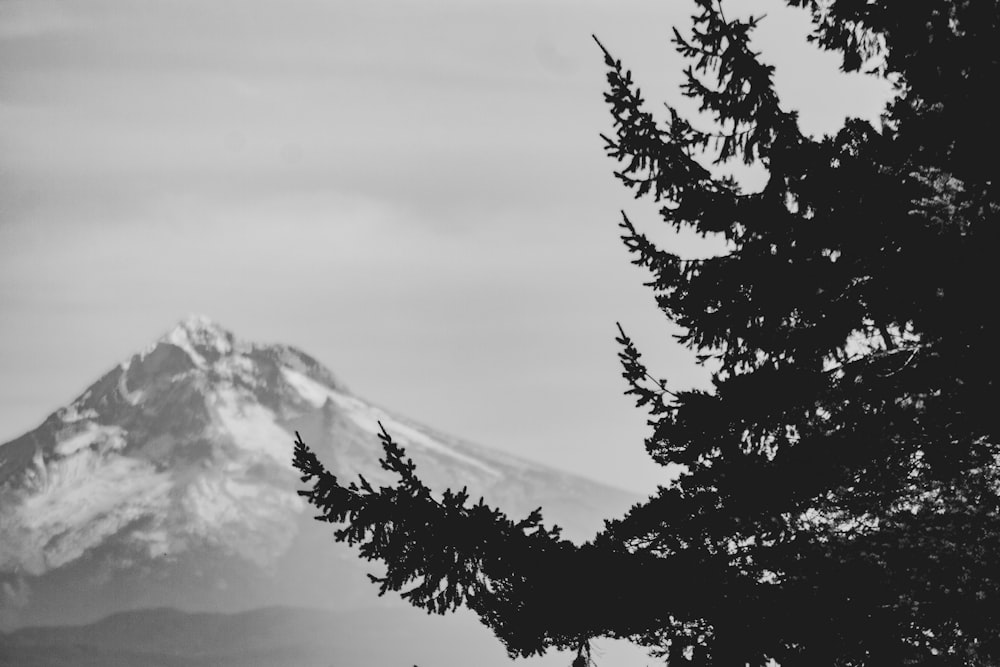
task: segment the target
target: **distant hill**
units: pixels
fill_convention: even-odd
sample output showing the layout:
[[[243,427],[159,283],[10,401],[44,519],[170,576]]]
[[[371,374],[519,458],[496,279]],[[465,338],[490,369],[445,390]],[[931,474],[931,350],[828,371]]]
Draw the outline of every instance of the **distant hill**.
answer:
[[[120,613],[90,625],[23,629],[0,637],[0,667],[408,667],[415,664],[428,667],[458,667],[471,664],[487,667],[511,664],[499,643],[471,617],[432,617],[408,608],[359,610],[343,612],[274,607],[236,614],[201,613],[192,614],[166,609]],[[568,665],[566,656],[552,656],[528,662],[533,665]]]

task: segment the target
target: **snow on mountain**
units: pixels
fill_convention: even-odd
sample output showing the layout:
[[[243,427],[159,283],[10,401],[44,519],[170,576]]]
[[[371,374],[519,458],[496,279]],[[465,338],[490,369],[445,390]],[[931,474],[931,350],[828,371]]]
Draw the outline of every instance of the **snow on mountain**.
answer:
[[[634,499],[626,493],[447,436],[354,396],[338,378],[307,354],[289,346],[247,343],[203,316],[192,316],[106,374],[69,405],[55,412],[36,429],[0,447],[0,622],[16,623],[33,606],[70,616],[69,588],[83,609],[91,594],[104,612],[142,603],[178,603],[198,599],[203,607],[238,608],[253,603],[280,603],[263,589],[293,596],[306,589],[302,569],[330,567],[328,561],[303,566],[329,533],[314,521],[296,490],[301,486],[291,465],[293,434],[297,429],[336,474],[351,477],[361,473],[376,484],[392,482],[377,464],[381,451],[377,436],[380,421],[417,462],[418,471],[433,489],[464,486],[517,515],[540,506],[573,537],[584,537],[598,529],[602,518],[624,511]],[[33,620],[48,618],[39,610]]]

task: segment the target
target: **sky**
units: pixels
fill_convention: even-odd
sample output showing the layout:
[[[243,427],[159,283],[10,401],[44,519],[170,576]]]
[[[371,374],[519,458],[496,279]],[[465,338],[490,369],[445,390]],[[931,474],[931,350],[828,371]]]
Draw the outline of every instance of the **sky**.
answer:
[[[669,248],[688,256],[719,252],[718,244],[657,229],[654,204],[635,200],[614,178],[599,135],[612,129],[603,99],[605,70],[592,33],[633,71],[653,111],[666,101],[692,112],[678,90],[683,63],[669,42],[672,26],[687,27],[694,2],[637,0],[124,0],[0,0],[0,443],[28,431],[114,366],[192,313],[205,314],[246,340],[294,344],[325,363],[357,394],[443,431],[643,494],[670,476],[645,455],[646,417],[623,395],[615,323],[622,323],[659,376],[675,388],[708,385],[709,372],[671,338],[677,330],[663,318],[618,238],[620,210]],[[838,73],[838,59],[807,44],[808,16],[776,1],[728,0],[727,13],[767,14],[754,42],[775,69],[777,92],[811,135],[834,131],[847,115],[877,122],[891,87],[874,77]],[[749,189],[761,183],[761,170],[734,171]]]

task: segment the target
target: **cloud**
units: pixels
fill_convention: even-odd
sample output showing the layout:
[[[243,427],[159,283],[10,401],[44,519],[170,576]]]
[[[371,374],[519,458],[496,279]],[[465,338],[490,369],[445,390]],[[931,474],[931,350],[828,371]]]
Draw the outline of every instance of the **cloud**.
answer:
[[[44,0],[6,0],[0,4],[0,40],[22,40],[62,33],[70,33],[81,26],[81,21],[68,12],[65,3],[51,2]]]
[[[596,33],[634,72],[653,111],[665,100],[685,105],[677,90],[682,65],[669,43],[670,25],[687,25],[688,4],[657,1],[507,0],[354,3],[317,0],[246,0],[222,3],[193,0],[7,0],[0,9],[0,185],[0,348],[20,351],[0,361],[8,389],[0,389],[0,420],[12,435],[36,421],[79,383],[184,312],[203,311],[265,336],[303,343],[360,386],[402,410],[488,442],[558,460],[568,458],[601,475],[622,458],[600,453],[603,442],[626,433],[641,442],[644,424],[625,407],[611,420],[604,406],[619,393],[610,323],[624,318],[637,338],[650,340],[675,378],[698,373],[680,348],[668,349],[669,333],[615,237],[618,210],[623,207],[654,234],[655,208],[633,201],[614,180],[598,134],[609,129],[600,54],[589,35]],[[762,51],[776,66],[776,81],[808,131],[827,130],[846,114],[875,119],[886,95],[871,79],[838,75],[832,57],[805,44],[801,14],[772,0],[743,4],[740,9],[769,14],[760,30]],[[579,455],[563,457],[555,441],[581,442]],[[506,411],[525,415],[520,423],[495,416]],[[611,399],[590,386],[589,377],[608,389]],[[559,409],[538,409],[545,401],[563,402]],[[625,472],[609,482],[627,484]]]

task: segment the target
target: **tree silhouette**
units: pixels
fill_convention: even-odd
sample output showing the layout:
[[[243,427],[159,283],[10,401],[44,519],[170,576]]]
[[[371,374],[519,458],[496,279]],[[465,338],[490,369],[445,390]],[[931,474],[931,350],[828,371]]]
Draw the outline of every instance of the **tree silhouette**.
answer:
[[[646,450],[657,463],[682,465],[681,476],[581,546],[544,527],[539,511],[517,521],[459,491],[433,496],[389,433],[382,432],[383,466],[399,475],[398,485],[376,489],[363,480],[343,486],[299,439],[294,461],[312,490],[301,492],[361,555],[387,564],[379,592],[398,591],[415,606],[440,614],[463,605],[475,611],[514,655],[532,655],[553,648],[577,650],[576,666],[589,663],[589,641],[600,636],[628,638],[674,665],[949,665],[1000,665],[1000,477],[997,409],[998,333],[987,295],[998,285],[998,132],[992,96],[999,77],[1000,2],[992,1],[787,0],[812,14],[815,44],[842,54],[843,69],[892,78],[896,90],[879,127],[851,118],[834,134],[817,138],[802,134],[795,111],[782,107],[768,67],[750,45],[757,18],[729,19],[715,0],[699,0],[690,31],[674,31],[676,47],[690,62],[682,92],[700,103],[701,117],[689,121],[671,106],[663,119],[651,114],[630,74],[603,46],[614,132],[604,140],[619,179],[639,197],[653,197],[666,224],[724,238],[729,250],[718,258],[686,259],[651,242],[623,213],[621,234],[635,264],[647,268],[657,306],[684,331],[678,338],[714,369],[711,390],[673,390],[649,372],[632,340],[620,329],[618,338],[628,392],[651,415]],[[752,193],[707,168],[708,162],[761,164],[768,172],[764,188]]]

